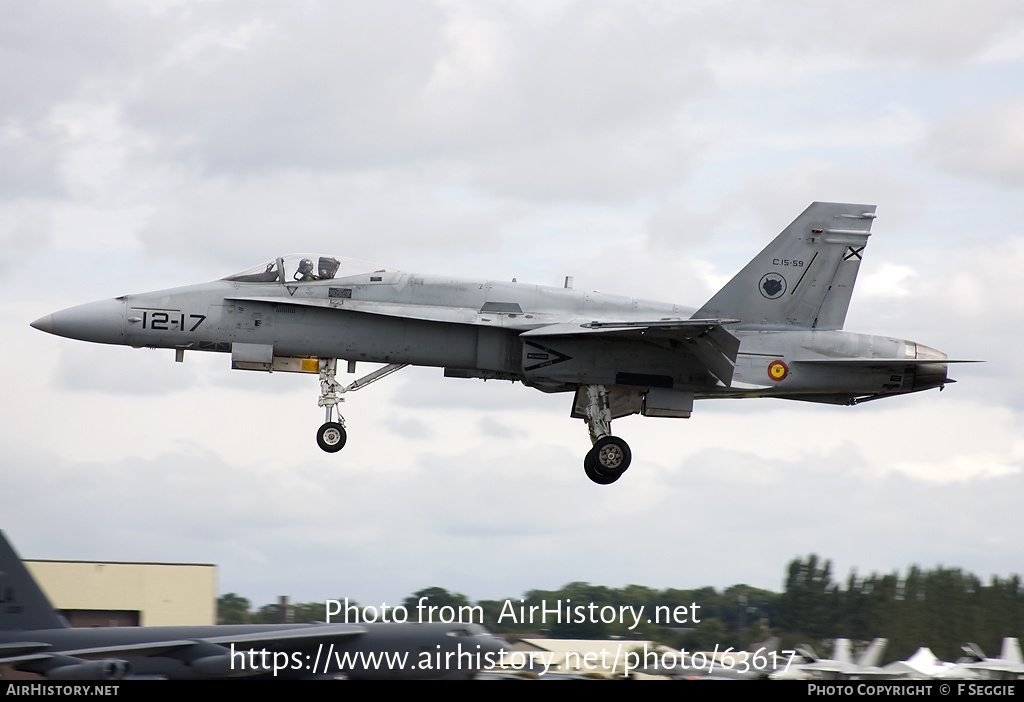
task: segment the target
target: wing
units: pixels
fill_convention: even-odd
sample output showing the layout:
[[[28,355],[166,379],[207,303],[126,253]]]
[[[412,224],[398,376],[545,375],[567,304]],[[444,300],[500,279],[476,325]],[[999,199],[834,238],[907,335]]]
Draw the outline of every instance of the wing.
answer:
[[[312,649],[316,646],[343,642],[366,632],[366,628],[358,625],[330,624],[223,634],[217,633],[218,627],[198,627],[196,633],[213,632],[217,635],[76,648],[54,651],[52,645],[32,642],[5,645],[0,650],[0,666],[39,674],[51,679],[88,679],[107,680],[120,679],[131,672],[127,658],[172,658],[191,668],[197,675],[218,676],[248,676],[265,674],[264,669],[232,665],[232,652],[255,650],[271,651]]]
[[[270,296],[232,296],[225,299],[233,301],[305,306],[443,323],[491,326],[497,315],[504,315],[500,323],[503,328],[521,332],[519,336],[535,339],[549,337],[615,337],[639,341],[674,340],[690,344],[694,354],[710,373],[728,387],[731,383],[740,341],[722,326],[739,321],[731,319],[670,319],[630,321],[573,320],[565,321],[565,315],[533,312],[527,318],[518,303],[486,303],[480,308],[426,305],[359,300],[348,298],[285,298]]]

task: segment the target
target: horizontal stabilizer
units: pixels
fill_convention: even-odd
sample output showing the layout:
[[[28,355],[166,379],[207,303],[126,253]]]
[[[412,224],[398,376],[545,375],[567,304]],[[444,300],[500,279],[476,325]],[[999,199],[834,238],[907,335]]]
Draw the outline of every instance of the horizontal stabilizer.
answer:
[[[662,328],[666,329],[679,328],[686,328],[736,323],[741,320],[735,319],[678,319],[674,320],[640,321],[630,321],[610,322],[594,321],[580,325],[587,328],[600,329],[643,328]]]
[[[734,367],[740,344],[739,340],[721,325],[738,320],[698,319],[683,320],[629,321],[594,321],[586,323],[563,323],[544,326],[522,333],[520,337],[556,337],[573,336],[577,337],[598,336],[639,341],[674,340],[687,343],[692,353],[709,372],[726,386],[730,386],[734,371]]]
[[[571,322],[546,325],[522,333],[521,336],[582,336],[598,334],[613,335],[625,338],[639,338],[649,332],[658,338],[668,338],[687,339],[705,335],[713,335],[717,347],[734,362],[739,346],[739,340],[721,326],[740,321],[731,319],[688,319],[683,320],[629,321],[611,321]]]

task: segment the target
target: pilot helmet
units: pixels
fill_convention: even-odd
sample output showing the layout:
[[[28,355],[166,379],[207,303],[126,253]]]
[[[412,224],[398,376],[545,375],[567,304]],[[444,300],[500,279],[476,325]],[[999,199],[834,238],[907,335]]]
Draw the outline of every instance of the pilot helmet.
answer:
[[[326,279],[333,279],[337,272],[340,266],[340,261],[335,258],[327,256],[321,256],[319,259],[318,273],[321,278]]]
[[[297,274],[303,276],[311,273],[313,269],[313,264],[310,258],[303,258],[298,265]]]

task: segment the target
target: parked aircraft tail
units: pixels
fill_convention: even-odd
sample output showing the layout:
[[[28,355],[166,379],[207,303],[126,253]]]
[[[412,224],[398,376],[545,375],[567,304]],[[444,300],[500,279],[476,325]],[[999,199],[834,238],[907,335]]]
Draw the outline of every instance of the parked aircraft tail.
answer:
[[[887,638],[875,638],[864,652],[862,653],[857,662],[862,667],[878,667],[880,663],[888,642]]]
[[[876,207],[871,205],[814,202],[800,215],[693,316],[698,319],[733,318],[742,320],[742,326],[794,329],[838,330],[843,327]]]
[[[1004,637],[1001,653],[1001,659],[1018,664],[1024,664],[1024,656],[1022,652],[1020,641],[1015,637]]]
[[[853,664],[851,641],[846,638],[838,638],[834,640],[833,661],[848,664]]]
[[[0,530],[0,630],[31,630],[64,628],[68,626],[67,622],[57,613],[44,593],[7,540],[5,534]]]

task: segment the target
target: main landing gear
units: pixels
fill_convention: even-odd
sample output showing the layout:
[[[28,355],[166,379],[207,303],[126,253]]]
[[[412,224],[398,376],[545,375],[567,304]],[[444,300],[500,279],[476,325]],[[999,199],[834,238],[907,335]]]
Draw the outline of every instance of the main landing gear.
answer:
[[[622,439],[610,434],[611,417],[607,389],[602,385],[587,385],[586,389],[588,400],[585,412],[585,417],[594,447],[587,454],[584,461],[584,467],[587,477],[597,484],[606,485],[615,482],[629,466],[631,461],[631,453],[627,443]]]
[[[347,392],[358,390],[406,366],[408,364],[390,364],[354,381],[345,387],[336,381],[337,359],[321,359],[319,370],[321,390],[318,405],[325,408],[327,421],[317,430],[317,442],[320,448],[326,452],[333,453],[341,450],[345,445],[347,438],[344,419],[337,407],[345,399],[340,396]],[[354,372],[355,362],[349,361],[349,372]],[[337,410],[337,421],[332,420]]]

